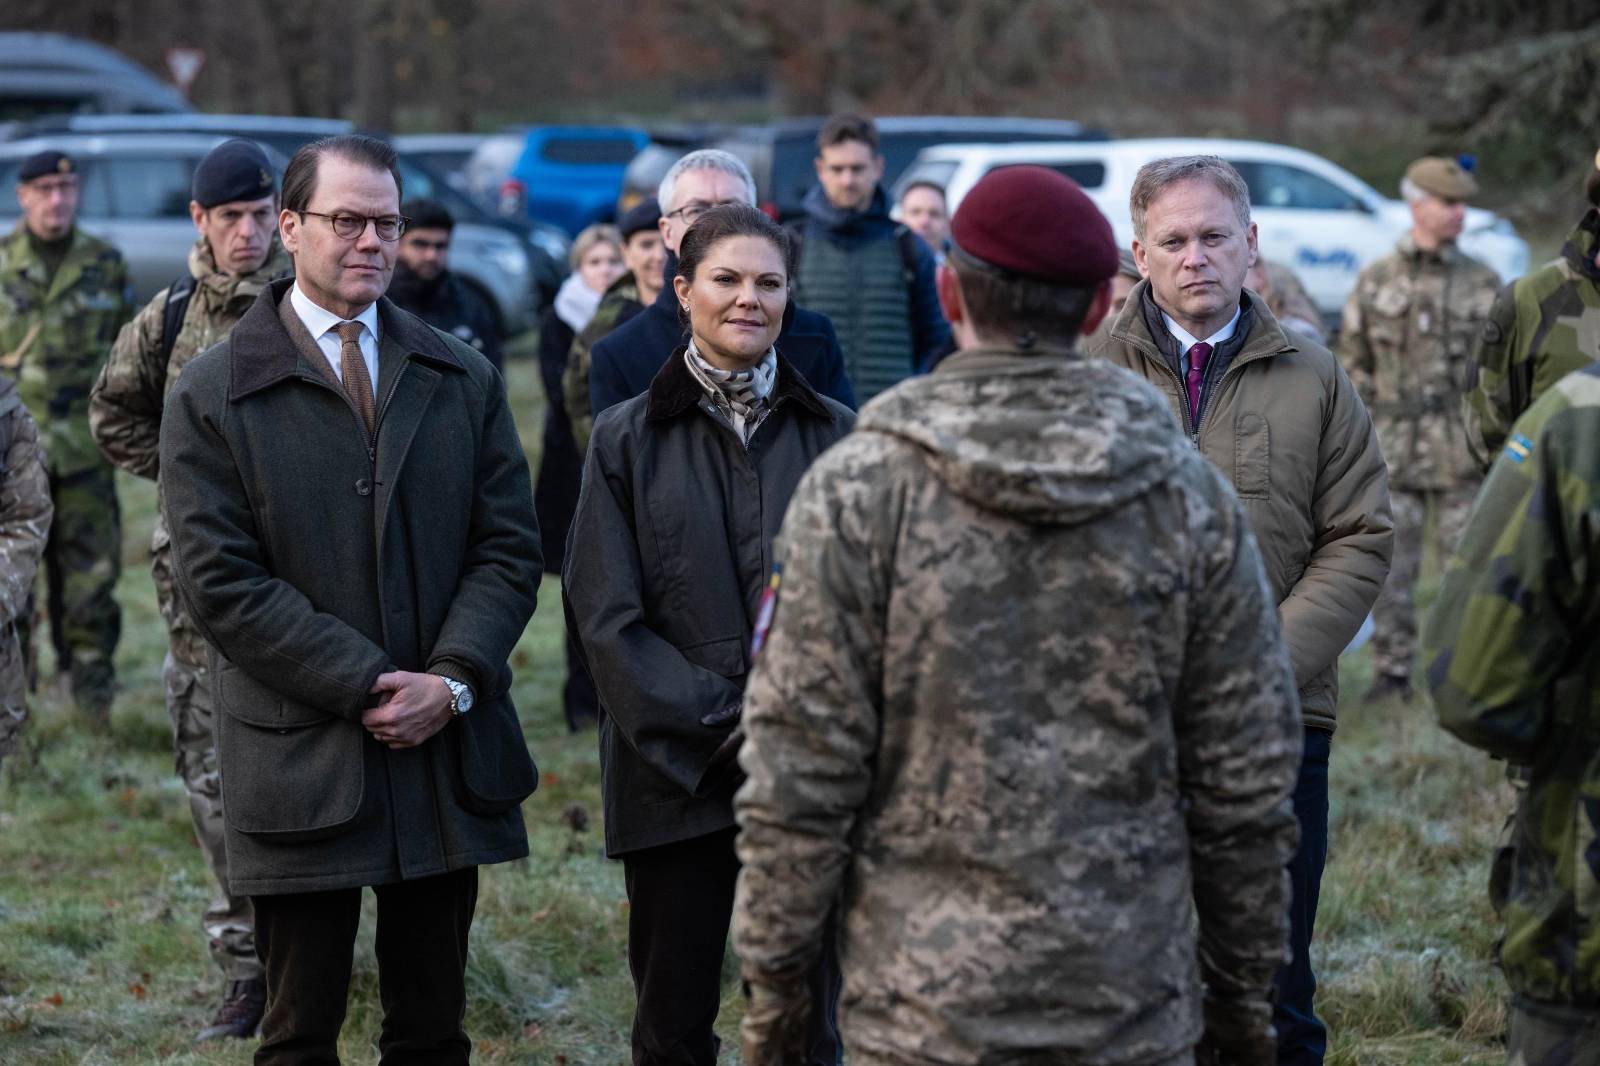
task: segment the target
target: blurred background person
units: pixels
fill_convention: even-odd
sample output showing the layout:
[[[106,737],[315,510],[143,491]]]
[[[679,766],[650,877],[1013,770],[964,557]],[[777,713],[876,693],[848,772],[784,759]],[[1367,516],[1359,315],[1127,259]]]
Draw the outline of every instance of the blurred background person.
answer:
[[[114,592],[121,569],[121,520],[113,468],[97,449],[89,427],[89,393],[118,333],[133,312],[126,263],[118,250],[78,228],[79,174],[76,161],[61,151],[45,150],[23,159],[17,172],[17,198],[23,214],[11,236],[0,245],[0,371],[12,377],[40,432],[50,479],[54,517],[44,557],[50,632],[59,677],[67,684],[81,718],[95,731],[108,732],[115,689],[114,655],[121,636],[122,613]],[[23,621],[25,648],[35,637],[30,619]],[[36,662],[37,648],[27,647],[27,661]]]
[[[902,191],[899,206],[902,222],[922,239],[933,253],[937,264],[944,262],[944,248],[950,232],[948,211],[944,188],[930,181],[914,181]]]
[[[449,211],[439,202],[418,198],[402,204],[402,214],[409,219],[399,245],[395,269],[387,295],[404,310],[413,313],[432,326],[454,336],[483,353],[497,369],[504,369],[500,330],[495,311],[478,291],[449,269],[449,252],[455,222]]]
[[[161,291],[121,330],[90,396],[90,426],[102,454],[119,468],[140,477],[159,480],[159,434],[167,394],[190,361],[225,337],[271,281],[288,273],[290,263],[278,239],[277,191],[270,163],[256,143],[238,138],[216,147],[201,160],[192,179],[190,215],[199,234],[189,254],[189,273]],[[169,633],[162,674],[178,770],[188,797],[194,830],[219,888],[201,917],[212,955],[226,982],[221,1006],[197,1039],[254,1037],[265,1007],[266,987],[255,944],[254,913],[248,897],[228,892],[222,793],[215,746],[215,701],[205,642],[175,587],[169,534],[158,504],[151,541],[151,564],[158,606]]]
[[[27,673],[19,631],[30,605],[37,569],[47,541],[53,508],[38,430],[10,379],[0,376],[0,767],[6,757],[16,751],[29,714],[27,702]]]
[[[546,573],[560,574],[567,536],[577,502],[583,462],[583,448],[577,441],[563,399],[563,377],[574,336],[590,324],[607,290],[624,275],[622,238],[616,227],[596,223],[578,233],[570,253],[571,270],[545,317],[540,330],[538,356],[546,403],[542,449],[535,491],[535,501],[542,538]],[[594,723],[597,714],[593,689],[570,638],[567,642],[567,676],[563,688],[563,711],[569,730],[574,732]]]
[[[928,369],[950,350],[950,329],[939,307],[934,281],[935,261],[932,251],[913,231],[889,218],[887,196],[881,184],[885,166],[875,123],[862,115],[842,114],[829,119],[817,134],[816,184],[804,197],[805,218],[793,229],[800,239],[795,271],[794,298],[830,318],[836,327],[857,402],[865,405],[873,396],[921,369]]]
[[[600,743],[607,855],[622,859],[629,902],[629,957],[637,998],[631,1041],[635,1066],[711,1066],[718,1057],[713,1027],[721,999],[721,973],[738,870],[732,797],[741,777],[735,758],[742,739],[739,721],[756,617],[772,568],[772,542],[794,487],[815,458],[849,431],[855,418],[848,407],[819,395],[785,357],[781,332],[788,301],[789,238],[782,228],[752,206],[736,203],[704,210],[684,234],[674,284],[675,304],[691,324],[688,344],[678,347],[645,392],[597,417],[565,569],[568,616],[601,696]],[[831,1005],[837,997],[837,966],[828,957],[811,970],[820,1003],[803,1062],[831,1066],[840,1058]]]
[[[626,272],[607,289],[589,323],[580,330],[570,346],[562,383],[564,405],[580,452],[587,448],[593,422],[589,393],[589,377],[593,344],[655,302],[662,289],[667,254],[659,226],[661,214],[657,201],[653,196],[635,205],[618,220],[617,227],[622,240],[622,258]]]
[[[1246,273],[1245,287],[1257,293],[1265,302],[1281,326],[1323,344],[1327,344],[1327,333],[1321,316],[1299,278],[1291,268],[1284,264],[1258,257]]]
[[[1429,533],[1441,563],[1452,553],[1482,477],[1468,446],[1462,414],[1468,391],[1466,375],[1473,340],[1480,334],[1500,284],[1495,270],[1463,253],[1455,244],[1463,228],[1467,201],[1479,192],[1475,178],[1453,158],[1427,157],[1412,162],[1400,186],[1414,222],[1390,254],[1364,267],[1345,306],[1338,347],[1341,362],[1371,413],[1387,468],[1396,537],[1389,575],[1374,608],[1373,659],[1374,679],[1366,700],[1410,699],[1417,628],[1414,593]]]

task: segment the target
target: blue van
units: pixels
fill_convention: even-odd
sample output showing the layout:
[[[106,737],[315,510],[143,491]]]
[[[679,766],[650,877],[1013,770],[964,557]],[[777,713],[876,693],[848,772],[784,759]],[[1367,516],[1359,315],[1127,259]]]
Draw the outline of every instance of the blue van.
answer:
[[[502,202],[520,199],[527,218],[548,222],[574,235],[591,223],[612,220],[627,165],[650,141],[643,129],[612,126],[550,126],[529,129],[522,153],[502,191]]]

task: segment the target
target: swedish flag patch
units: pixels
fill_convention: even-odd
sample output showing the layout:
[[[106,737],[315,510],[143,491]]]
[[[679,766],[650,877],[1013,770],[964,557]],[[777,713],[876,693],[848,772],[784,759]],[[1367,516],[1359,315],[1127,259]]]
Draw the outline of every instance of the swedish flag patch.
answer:
[[[1523,434],[1513,434],[1505,446],[1504,455],[1513,462],[1521,464],[1530,456],[1533,448],[1533,442]]]

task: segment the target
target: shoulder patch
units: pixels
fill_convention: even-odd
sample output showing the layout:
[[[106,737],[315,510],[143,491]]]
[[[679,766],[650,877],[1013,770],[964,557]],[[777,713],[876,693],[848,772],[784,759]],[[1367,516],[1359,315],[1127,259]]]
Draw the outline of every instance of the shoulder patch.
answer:
[[[1503,339],[1504,334],[1500,325],[1493,317],[1485,318],[1481,333],[1483,343],[1493,345],[1500,343]]]
[[[1523,434],[1518,433],[1511,436],[1506,443],[1503,454],[1511,461],[1518,464],[1525,462],[1531,455],[1534,446],[1533,441]]]
[[[750,659],[752,666],[759,656],[775,617],[782,575],[782,563],[774,564],[770,581],[762,596],[758,610],[750,647]]]

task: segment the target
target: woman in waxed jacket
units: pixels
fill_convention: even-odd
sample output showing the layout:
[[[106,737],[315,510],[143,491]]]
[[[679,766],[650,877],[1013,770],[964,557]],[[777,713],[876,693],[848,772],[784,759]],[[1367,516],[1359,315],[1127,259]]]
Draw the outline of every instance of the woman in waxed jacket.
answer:
[[[731,797],[738,783],[738,722],[756,617],[773,568],[772,544],[792,492],[809,465],[854,424],[851,410],[816,393],[775,347],[789,295],[790,241],[783,230],[755,208],[728,204],[703,213],[683,237],[674,288],[690,328],[690,343],[670,357],[647,392],[602,413],[595,423],[564,564],[568,613],[601,699],[600,735],[607,852],[623,860],[630,907],[629,958],[637,995],[632,1061],[714,1063],[721,968],[738,868]],[[839,978],[830,952],[816,974],[810,1061],[831,1064],[840,1058],[833,1013]]]

